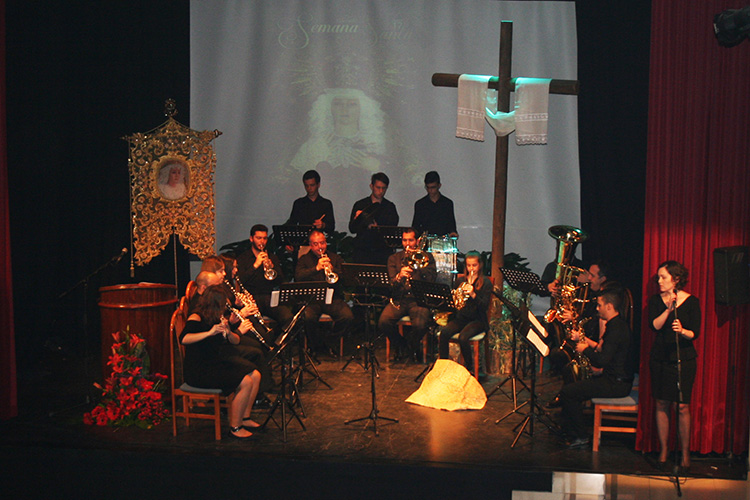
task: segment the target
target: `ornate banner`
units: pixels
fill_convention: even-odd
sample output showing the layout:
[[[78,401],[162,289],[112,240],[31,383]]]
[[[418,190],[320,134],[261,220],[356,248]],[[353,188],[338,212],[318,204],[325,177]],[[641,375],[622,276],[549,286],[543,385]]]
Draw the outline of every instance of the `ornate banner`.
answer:
[[[171,236],[176,234],[185,248],[200,258],[214,254],[215,242],[213,176],[216,159],[211,141],[220,135],[220,131],[195,131],[176,121],[174,101],[168,100],[166,106],[167,122],[149,132],[133,134],[124,138],[130,145],[129,167],[131,183],[131,210],[133,257],[138,265],[145,265],[165,248]]]

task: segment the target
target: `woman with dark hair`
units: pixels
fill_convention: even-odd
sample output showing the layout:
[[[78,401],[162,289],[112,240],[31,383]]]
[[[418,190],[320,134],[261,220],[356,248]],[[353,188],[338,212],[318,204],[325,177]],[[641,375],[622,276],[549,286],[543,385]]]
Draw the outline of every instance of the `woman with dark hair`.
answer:
[[[697,354],[692,341],[700,335],[701,311],[698,299],[684,290],[688,280],[688,270],[681,264],[673,260],[668,260],[658,266],[657,277],[659,292],[649,299],[648,308],[650,326],[657,333],[650,355],[651,387],[656,403],[656,425],[660,445],[659,464],[665,464],[668,454],[668,440],[671,408],[677,408],[677,417],[682,457],[680,466],[687,469],[690,465],[690,411],[689,407],[693,383],[695,379],[697,363]]]
[[[473,354],[469,340],[474,336],[488,329],[487,309],[490,301],[493,287],[489,278],[483,275],[481,256],[477,251],[469,251],[465,257],[465,276],[458,278],[456,285],[463,297],[463,305],[445,327],[441,329],[439,339],[439,354],[441,359],[449,359],[449,344],[452,337],[457,333],[459,334],[458,341],[465,366],[471,373],[473,369]]]
[[[251,430],[260,426],[249,418],[260,385],[261,375],[256,366],[241,355],[235,347],[240,341],[240,336],[232,332],[224,315],[227,307],[227,295],[219,284],[207,288],[201,296],[195,312],[189,316],[185,327],[180,336],[181,343],[185,345],[184,376],[186,382],[192,386],[206,388],[220,388],[225,395],[236,394],[228,410],[230,430],[229,435],[237,439],[250,439],[253,435]]]

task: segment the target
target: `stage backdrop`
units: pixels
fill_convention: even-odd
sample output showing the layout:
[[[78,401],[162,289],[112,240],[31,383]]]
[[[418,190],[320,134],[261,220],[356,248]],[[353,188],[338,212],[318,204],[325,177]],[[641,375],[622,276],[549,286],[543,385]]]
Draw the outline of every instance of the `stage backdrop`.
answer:
[[[352,203],[368,195],[370,174],[384,170],[392,180],[386,197],[396,203],[401,225],[411,225],[414,201],[424,196],[423,179],[425,172],[435,169],[441,174],[444,194],[455,202],[460,251],[491,250],[495,136],[488,126],[484,143],[455,138],[457,89],[433,87],[430,82],[433,72],[497,74],[500,20],[514,20],[513,75],[576,80],[576,35],[574,2],[420,1],[340,1],[280,0],[272,2],[193,1],[191,7],[191,128],[218,129],[224,133],[217,141],[216,218],[218,245],[247,238],[253,223],[281,224],[288,218],[293,200],[303,195],[302,172],[315,167],[322,175],[321,195],[333,200],[337,231],[346,231]],[[547,234],[548,227],[557,224],[580,225],[576,96],[550,96],[549,144],[542,146],[516,146],[512,134],[510,152],[506,248],[528,258],[537,273],[555,256],[555,243]],[[358,122],[355,139],[335,136],[332,123]],[[346,110],[338,103],[351,103]]]

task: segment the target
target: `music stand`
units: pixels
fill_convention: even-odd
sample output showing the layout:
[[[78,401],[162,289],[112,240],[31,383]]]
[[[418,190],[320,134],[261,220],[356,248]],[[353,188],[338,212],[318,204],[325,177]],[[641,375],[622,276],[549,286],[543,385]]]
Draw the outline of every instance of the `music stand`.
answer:
[[[513,332],[513,339],[511,351],[511,374],[499,383],[493,389],[487,396],[489,398],[497,391],[499,390],[513,401],[513,413],[527,403],[518,404],[518,394],[525,389],[530,392],[529,388],[517,374],[517,334],[518,330],[514,327]],[[501,268],[502,273],[504,278],[512,288],[523,293],[522,302],[525,303],[529,294],[542,292],[544,289],[539,277],[533,273],[505,268]],[[503,391],[502,388],[509,381],[511,382],[512,396]],[[501,298],[506,305],[510,308],[509,303],[517,311],[519,310],[511,303]],[[516,385],[520,383],[524,387],[519,390]]]
[[[435,310],[440,311],[444,311],[455,310],[452,293],[452,288],[448,285],[443,283],[414,280],[411,283],[411,292],[420,306],[425,307],[433,311],[433,317]],[[416,383],[433,368],[435,361],[434,358],[431,363],[420,372],[414,379]],[[434,337],[434,331],[430,338],[431,342]],[[434,330],[434,322],[432,327]]]
[[[279,304],[289,304],[293,307],[301,303],[309,303],[313,300],[330,304],[333,296],[333,289],[325,282],[312,282],[287,283],[281,284],[279,290],[274,290],[271,295],[271,307],[275,307]],[[333,388],[321,377],[308,353],[303,346],[303,337],[299,336],[300,346],[299,363],[295,379],[299,386],[303,385],[303,373],[306,372],[318,380],[331,389]],[[304,416],[304,408],[302,411]]]
[[[281,247],[288,245],[296,247],[303,245],[307,245],[310,232],[315,228],[311,225],[272,225],[273,234],[276,239],[278,246]]]
[[[293,247],[292,256],[293,268],[297,266],[299,247],[309,243],[309,234],[315,227],[311,225],[276,225],[272,227],[274,237],[280,250],[284,248],[288,245]]]
[[[371,379],[371,410],[368,416],[344,421],[345,425],[366,420],[372,420],[375,434],[379,435],[377,424],[378,419],[398,423],[398,419],[380,416],[376,399],[376,386],[375,381],[379,376],[376,368],[379,364],[375,355],[375,343],[377,339],[377,332],[370,333],[370,310],[380,305],[373,302],[369,291],[370,287],[377,287],[390,288],[391,285],[386,266],[358,264],[344,264],[342,272],[346,280],[351,281],[358,285],[365,286],[364,301],[359,304],[366,307],[365,336],[364,346],[359,346],[365,349],[365,358],[364,369],[369,364]],[[342,367],[343,371],[355,355]]]
[[[354,303],[365,308],[365,343],[370,341],[374,343],[376,339],[371,339],[370,326],[371,319],[370,315],[376,307],[385,305],[386,297],[381,295],[378,302],[373,301],[376,296],[370,293],[371,288],[390,289],[391,285],[386,266],[380,265],[342,263],[342,278],[344,287],[365,287],[362,300],[355,294]],[[355,352],[346,362],[340,370],[344,371],[351,362],[356,359],[360,350],[364,348],[363,344],[358,344]],[[366,356],[361,365],[365,371],[369,368],[370,359]]]
[[[370,229],[377,231],[383,239],[386,245],[391,248],[400,248],[402,245],[402,234],[408,227],[398,226],[374,226]]]
[[[525,301],[521,303],[520,309],[502,295],[502,290],[496,286],[492,293],[501,300],[512,313],[512,322],[514,330],[514,342],[516,331],[528,333],[523,337],[533,347],[532,354],[531,386],[528,390],[530,394],[530,399],[507,413],[495,422],[497,424],[514,413],[523,414],[517,410],[528,403],[529,410],[522,422],[516,425],[514,429],[516,436],[511,445],[513,449],[524,431],[533,438],[534,426],[534,421],[537,420],[545,425],[551,431],[556,432],[556,425],[550,420],[546,413],[538,404],[536,398],[536,367],[537,353],[546,356],[549,352],[548,348],[540,339],[545,336],[546,332],[539,329],[539,323],[531,319],[531,314],[526,306]]]
[[[271,351],[268,361],[269,363],[278,356],[281,360],[281,381],[277,397],[270,407],[267,417],[261,426],[264,427],[271,419],[282,429],[283,441],[287,442],[287,427],[294,417],[298,421],[304,431],[306,431],[306,427],[295,410],[290,398],[292,394],[297,394],[297,399],[304,417],[304,410],[298,396],[298,389],[293,375],[292,363],[292,355],[286,352],[297,336],[300,329],[295,328],[303,312],[306,308],[308,304],[304,304],[298,311],[288,325],[275,341],[276,347]],[[280,407],[281,409],[281,420],[280,425],[273,417],[274,413]],[[287,384],[291,385],[289,392],[289,397],[287,397]],[[291,413],[291,417],[287,419],[286,411]]]

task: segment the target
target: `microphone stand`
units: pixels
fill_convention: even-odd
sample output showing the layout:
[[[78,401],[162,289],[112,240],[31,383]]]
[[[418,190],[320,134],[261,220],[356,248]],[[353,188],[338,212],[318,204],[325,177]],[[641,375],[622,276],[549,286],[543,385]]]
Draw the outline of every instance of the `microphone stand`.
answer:
[[[682,496],[681,488],[679,478],[681,445],[680,422],[681,418],[680,407],[683,403],[681,364],[681,355],[679,341],[680,334],[674,329],[675,341],[675,345],[677,360],[677,378],[678,400],[676,407],[676,435],[675,458],[673,469],[674,479],[678,497]],[[677,292],[675,289],[674,308],[674,321],[678,320],[677,307]]]
[[[83,285],[83,303],[82,307],[83,339],[83,369],[85,378],[90,379],[89,343],[88,332],[89,328],[88,313],[88,293],[90,281],[101,272],[110,266],[116,265],[127,252],[127,248],[123,248],[121,252],[114,256],[87,275],[70,288],[58,296],[58,301],[73,293],[79,286]],[[87,389],[84,401],[67,408],[50,411],[47,415],[51,418],[62,412],[86,405],[91,404],[91,398],[90,389]]]

